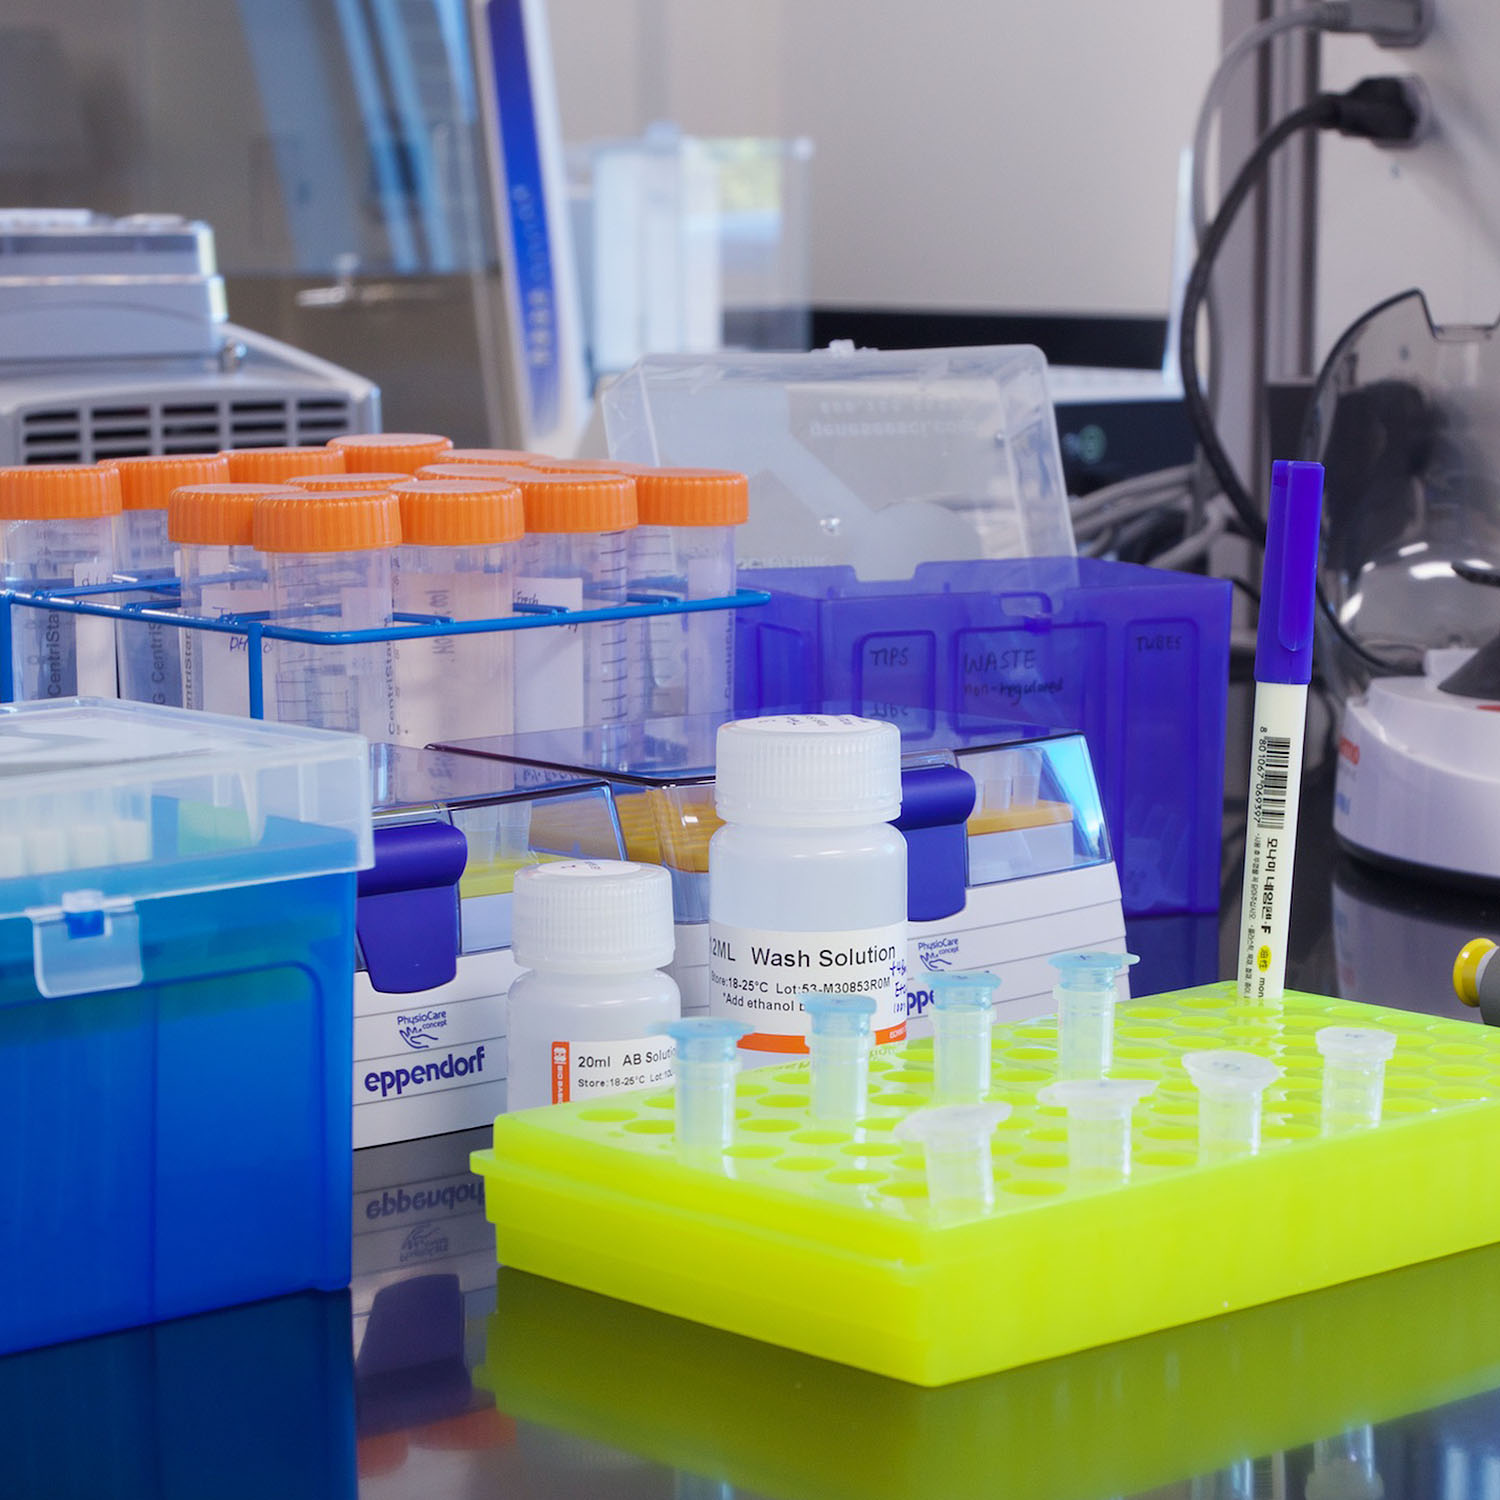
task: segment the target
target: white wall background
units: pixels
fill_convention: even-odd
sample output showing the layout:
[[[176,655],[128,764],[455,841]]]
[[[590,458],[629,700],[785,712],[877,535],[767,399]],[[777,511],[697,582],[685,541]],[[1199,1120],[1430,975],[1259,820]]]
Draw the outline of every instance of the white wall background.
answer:
[[[637,133],[653,119],[670,119],[695,135],[806,135],[814,141],[812,298],[817,304],[1162,315],[1168,302],[1178,156],[1218,50],[1219,8],[1212,0],[679,0],[548,0],[563,128],[568,141]]]

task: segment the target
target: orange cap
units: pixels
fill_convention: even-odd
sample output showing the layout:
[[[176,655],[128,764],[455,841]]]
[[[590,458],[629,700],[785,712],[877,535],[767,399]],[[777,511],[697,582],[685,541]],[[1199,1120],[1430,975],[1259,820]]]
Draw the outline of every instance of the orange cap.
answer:
[[[0,468],[0,520],[41,520],[111,516],[121,511],[119,472],[114,467],[87,465],[32,465]]]
[[[637,510],[634,479],[619,474],[548,473],[517,468],[512,475],[522,493],[526,531],[545,533],[587,533],[627,529],[637,526]]]
[[[403,472],[360,472],[300,475],[286,479],[285,484],[305,492],[368,492],[386,490],[409,480],[410,476]]]
[[[277,553],[330,553],[371,550],[395,546],[401,542],[399,502],[390,492],[292,492],[257,499],[253,514],[253,545],[261,551]]]
[[[105,461],[119,473],[122,509],[127,510],[166,510],[171,493],[180,486],[230,482],[229,464],[222,454],[182,455],[122,458]]]
[[[230,449],[222,454],[228,460],[230,481],[238,483],[283,483],[292,476],[313,473],[338,473],[343,471],[344,465],[342,454],[327,447],[297,446],[298,447]]]
[[[552,461],[545,456],[527,451],[496,448],[451,448],[443,452],[439,461],[449,463],[478,464],[518,464],[533,466],[544,461]]]
[[[424,465],[416,471],[414,478],[425,480],[445,480],[450,479],[469,481],[479,478],[518,484],[523,474],[539,472],[526,465],[516,464],[475,464],[459,462],[447,462],[445,454],[444,461]]]
[[[178,486],[172,493],[167,506],[169,540],[184,545],[250,546],[252,542],[252,519],[255,500],[263,497],[303,493],[282,485],[230,482]]]
[[[748,481],[746,475],[730,471],[682,468],[642,469],[634,473],[640,524],[658,526],[731,526],[743,524],[748,519]]]
[[[628,475],[632,477],[638,472],[644,471],[642,466],[600,459],[560,459],[537,455],[529,459],[527,466],[547,473],[601,474]]]
[[[521,490],[517,485],[491,480],[414,480],[398,486],[394,492],[399,500],[403,544],[419,546],[487,546],[519,540],[525,530]]]
[[[399,470],[411,474],[425,464],[437,461],[440,455],[452,446],[450,439],[439,435],[415,433],[379,433],[375,434],[351,434],[330,439],[328,447],[343,454],[346,469],[350,472]]]

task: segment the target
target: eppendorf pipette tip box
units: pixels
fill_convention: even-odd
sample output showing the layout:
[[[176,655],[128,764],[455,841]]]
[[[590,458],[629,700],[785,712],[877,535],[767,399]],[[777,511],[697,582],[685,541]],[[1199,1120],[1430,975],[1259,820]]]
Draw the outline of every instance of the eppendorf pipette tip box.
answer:
[[[874,1054],[869,1115],[845,1128],[810,1118],[807,1062],[738,1076],[734,1140],[721,1157],[702,1165],[677,1158],[671,1092],[638,1092],[500,1117],[491,1149],[475,1153],[502,1264],[920,1385],[944,1385],[1500,1241],[1500,1195],[1492,1192],[1494,1134],[1500,1127],[1500,1036],[1471,1024],[1291,992],[1278,1007],[1242,1003],[1229,983],[1131,1001],[1118,1007],[1112,1074],[1157,1085],[1134,1111],[1131,1178],[1123,1184],[1082,1187],[1070,1176],[1065,1115],[1036,1101],[1057,1070],[1056,1023],[1050,1016],[994,1028],[991,1097],[1013,1107],[993,1136],[994,1208],[968,1221],[945,1222],[932,1210],[922,1156],[895,1139],[897,1122],[932,1101],[932,1040],[896,1044]],[[1261,1152],[1217,1165],[1198,1164],[1196,1091],[1181,1056],[1215,1046],[1262,1053],[1283,1071],[1266,1093]],[[1397,1036],[1378,1127],[1324,1135],[1317,1030],[1329,1026],[1375,1025]]]

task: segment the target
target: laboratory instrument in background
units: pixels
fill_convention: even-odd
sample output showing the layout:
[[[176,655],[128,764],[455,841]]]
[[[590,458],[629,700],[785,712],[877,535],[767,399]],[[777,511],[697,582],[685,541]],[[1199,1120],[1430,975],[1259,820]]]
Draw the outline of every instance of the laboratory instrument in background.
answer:
[[[82,463],[131,455],[206,452],[245,446],[321,443],[334,435],[379,427],[379,392],[371,383],[320,359],[227,322],[223,284],[216,267],[212,231],[207,225],[168,215],[140,215],[118,220],[83,210],[0,210],[0,465]]]
[[[1491,963],[1497,946],[1493,940],[1475,937],[1460,950],[1453,964],[1453,985],[1455,993],[1466,1005],[1477,1008],[1484,1024],[1500,1027],[1500,964]]]
[[[908,1033],[925,1036],[933,993],[928,976],[993,969],[1002,982],[995,1010],[1009,1019],[1038,1014],[1053,1008],[1051,954],[1070,948],[1124,950],[1120,889],[1087,748],[1082,736],[939,714],[925,731],[906,724],[902,736],[902,811],[896,823],[908,849],[906,987]],[[688,1014],[706,1011],[709,1003],[709,840],[722,824],[714,806],[715,740],[724,717],[702,716],[460,743],[443,748],[511,763],[517,783],[539,787],[601,777],[611,786],[630,858],[665,865],[673,881],[677,926],[674,974]]]
[[[513,894],[512,958],[524,970],[509,991],[508,1110],[587,1099],[672,1082],[675,1049],[659,1030],[682,1013],[678,986],[662,971],[674,954],[671,883],[663,868],[625,861],[561,860],[533,865],[516,873]]]
[[[18,1084],[0,1096],[0,1192],[27,1211],[0,1216],[0,1350],[9,1351],[310,1288],[339,1289],[349,1280],[351,990],[356,870],[371,863],[370,784],[364,743],[356,738],[136,704],[80,702],[0,708],[0,1064]],[[275,1212],[245,1210],[273,1199]]]
[[[654,124],[639,138],[601,141],[568,147],[569,197],[593,380],[618,374],[647,354],[712,351],[724,347],[805,351],[810,334],[810,140],[716,139],[689,137],[670,124]]]
[[[1369,862],[1459,884],[1500,885],[1500,599],[1500,539],[1491,488],[1500,460],[1492,415],[1500,388],[1500,328],[1436,327],[1421,294],[1413,291],[1374,308],[1347,331],[1329,355],[1314,390],[1305,447],[1329,469],[1320,585],[1325,604],[1319,624],[1325,671],[1346,702],[1341,725],[1333,831],[1352,854]]]
[[[901,737],[895,725],[846,715],[785,715],[733,721],[720,726],[716,738],[714,808],[722,823],[709,845],[709,1013],[749,1023],[753,1029],[740,1045],[754,1063],[774,1062],[778,1054],[805,1053],[808,1019],[798,998],[803,991],[834,990],[875,1000],[875,1042],[899,1041],[906,1034],[907,845],[891,823],[901,813]]]

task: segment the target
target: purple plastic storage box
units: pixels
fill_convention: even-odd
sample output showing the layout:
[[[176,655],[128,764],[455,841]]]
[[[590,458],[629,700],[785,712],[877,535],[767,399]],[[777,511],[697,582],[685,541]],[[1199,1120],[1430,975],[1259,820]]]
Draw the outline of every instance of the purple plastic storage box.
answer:
[[[848,567],[745,571],[739,581],[773,596],[764,608],[737,612],[735,709],[742,714],[796,711],[847,711],[893,720],[918,733],[939,713],[1083,730],[1094,760],[1129,915],[1213,911],[1218,907],[1231,595],[1229,582],[1092,559],[1046,558],[923,564],[909,580],[861,582]]]

